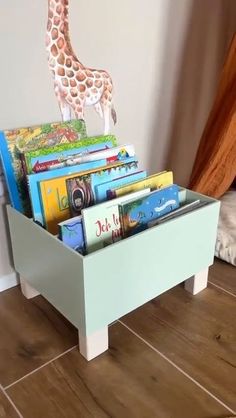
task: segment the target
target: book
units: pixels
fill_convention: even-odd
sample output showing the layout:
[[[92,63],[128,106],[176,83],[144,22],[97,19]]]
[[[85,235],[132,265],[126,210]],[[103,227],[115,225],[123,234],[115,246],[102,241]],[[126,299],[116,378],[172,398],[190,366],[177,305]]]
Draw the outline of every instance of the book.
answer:
[[[93,205],[96,203],[95,188],[98,184],[101,184],[116,178],[133,172],[137,170],[138,161],[136,157],[130,157],[132,158],[127,158],[127,160],[114,167],[108,167],[102,170],[84,175],[74,176],[73,178],[66,180],[67,189],[70,209],[71,211],[71,215],[74,216],[80,215],[82,209]]]
[[[30,188],[32,192],[35,191],[35,199],[33,195],[32,203],[34,214],[34,218],[43,225],[45,225],[47,230],[56,235],[58,231],[58,223],[70,218],[71,218],[71,212],[69,207],[69,203],[66,182],[68,179],[72,179],[81,176],[87,176],[92,173],[99,173],[106,170],[114,172],[114,170],[125,163],[119,162],[107,166],[101,166],[102,159],[96,162],[85,163],[75,166],[62,168],[57,170],[48,171],[28,176],[28,178],[31,178]],[[75,213],[74,216],[80,215],[80,213]],[[94,169],[90,168],[93,163]],[[37,175],[38,179],[34,179]],[[39,183],[39,191],[38,188],[38,181]],[[133,158],[126,161],[133,160]]]
[[[26,182],[25,180],[21,162],[21,154],[28,151],[66,142],[72,142],[86,136],[85,122],[81,120],[72,120],[74,121],[50,123],[23,128],[0,131],[0,155],[9,194],[11,205],[17,210],[28,216],[31,216],[31,212],[30,201]]]
[[[103,202],[107,200],[107,191],[110,189],[114,189],[118,187],[121,187],[127,184],[135,182],[135,181],[143,179],[147,177],[147,172],[145,171],[134,171],[136,172],[111,180],[111,181],[96,185],[95,188],[95,192],[96,202],[98,203]]]
[[[150,189],[144,189],[133,193],[128,196],[122,196],[111,201],[107,201],[91,207],[86,208],[82,210],[82,220],[84,229],[84,233],[85,243],[87,253],[90,253],[120,240],[122,236],[121,231],[121,227],[120,223],[119,214],[118,204],[119,204],[127,200],[128,197],[134,199],[138,198],[147,194],[150,193]]]
[[[148,228],[158,225],[164,222],[175,218],[181,215],[186,214],[194,210],[206,205],[208,202],[204,201],[204,202],[199,199],[196,200],[191,202],[190,202],[182,204],[180,207],[166,214],[155,220],[149,222],[148,224]]]
[[[147,229],[149,222],[160,217],[161,216],[179,207],[179,187],[173,183],[172,185],[152,192],[150,194],[139,199],[135,199],[130,200],[118,205],[119,209],[120,220],[122,228],[122,233],[124,237],[130,236]]]
[[[50,147],[42,148],[32,151],[27,152],[22,154],[22,161],[25,173],[28,174],[59,168],[69,165],[74,165],[80,163],[92,161],[106,158],[103,153],[99,155],[99,151],[109,151],[110,148],[114,148],[117,144],[117,138],[113,135],[108,135],[104,136],[100,136],[84,138],[79,141],[77,141],[70,143],[65,143]],[[89,158],[91,154],[95,158]],[[78,160],[74,160],[76,156]]]
[[[107,195],[108,199],[112,199],[132,192],[140,190],[144,188],[149,188],[152,190],[159,189],[167,186],[173,184],[173,172],[171,171],[165,171],[146,177],[145,179],[137,181],[133,183],[120,187],[116,189],[110,190],[107,191]]]
[[[66,167],[37,173],[28,175],[27,178],[28,186],[30,197],[32,209],[32,213],[34,220],[43,226],[45,226],[44,217],[43,207],[43,203],[41,199],[41,195],[40,184],[47,180],[55,180],[55,184],[59,185],[51,189],[51,196],[54,196],[56,200],[61,211],[68,209],[68,201],[66,193],[65,184],[65,177],[69,178],[74,175],[78,175],[79,172],[90,172],[90,170],[96,170],[99,168],[104,166],[104,160],[99,160],[101,161],[90,163],[85,163],[78,166]],[[60,192],[60,185],[64,185],[64,190],[62,194]],[[67,211],[68,217],[69,219],[69,211]],[[59,219],[60,221],[65,220],[63,219]]]
[[[81,254],[85,254],[85,244],[83,227],[82,220],[82,216],[78,216],[67,220],[62,222],[58,224],[59,232],[59,238],[63,243]]]

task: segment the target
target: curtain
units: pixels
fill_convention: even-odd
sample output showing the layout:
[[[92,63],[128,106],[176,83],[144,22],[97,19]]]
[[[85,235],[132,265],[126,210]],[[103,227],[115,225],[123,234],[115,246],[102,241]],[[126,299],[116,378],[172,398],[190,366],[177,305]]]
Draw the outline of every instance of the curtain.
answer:
[[[189,188],[198,192],[217,198],[221,197],[229,188],[235,180],[236,174],[236,33],[231,42],[220,79],[215,100],[206,125],[201,138],[190,180]]]

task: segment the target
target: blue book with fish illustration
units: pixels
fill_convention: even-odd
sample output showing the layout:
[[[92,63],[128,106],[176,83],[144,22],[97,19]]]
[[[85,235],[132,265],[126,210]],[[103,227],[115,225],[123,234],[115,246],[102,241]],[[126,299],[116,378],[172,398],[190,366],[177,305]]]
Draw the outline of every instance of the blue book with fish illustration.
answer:
[[[136,172],[129,174],[126,175],[99,185],[95,186],[95,193],[96,201],[97,203],[101,203],[107,200],[108,200],[107,193],[110,189],[114,189],[136,181],[141,180],[147,177],[147,172],[145,171],[136,171]]]
[[[78,252],[82,254],[86,253],[85,252],[85,243],[83,227],[82,220],[82,216],[78,216],[73,218],[72,218],[62,222],[58,224],[59,230],[59,239],[66,245]]]
[[[119,205],[119,211],[120,219],[122,230],[122,236],[127,237],[133,235],[144,230],[148,228],[148,223],[153,220],[157,219],[167,213],[171,212],[179,207],[179,186],[172,184],[172,185],[162,189],[158,190],[152,192],[146,196],[138,199],[132,200],[127,201]]]

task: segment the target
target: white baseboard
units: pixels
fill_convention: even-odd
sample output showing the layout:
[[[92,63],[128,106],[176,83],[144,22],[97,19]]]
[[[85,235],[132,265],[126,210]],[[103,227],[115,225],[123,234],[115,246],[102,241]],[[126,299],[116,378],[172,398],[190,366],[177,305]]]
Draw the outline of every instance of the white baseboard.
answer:
[[[0,276],[0,292],[2,292],[15,286],[19,284],[19,279],[16,273],[14,272],[8,275],[2,276]]]

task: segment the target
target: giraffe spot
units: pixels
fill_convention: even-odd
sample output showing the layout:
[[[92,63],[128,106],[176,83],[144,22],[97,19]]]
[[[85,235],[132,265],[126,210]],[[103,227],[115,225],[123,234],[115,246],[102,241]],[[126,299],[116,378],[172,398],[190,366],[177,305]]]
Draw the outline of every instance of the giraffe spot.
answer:
[[[95,73],[95,77],[98,79],[101,78],[101,74],[99,73]]]
[[[88,77],[94,78],[94,74],[89,70],[86,70],[85,72]]]
[[[66,24],[62,23],[59,28],[60,32],[63,34],[65,34],[65,25]]]
[[[81,93],[80,95],[79,93],[79,96],[83,101],[85,97],[85,95]]]
[[[96,88],[94,88],[90,91],[92,91],[92,93],[97,94],[98,92]]]
[[[91,88],[93,85],[93,80],[89,79],[87,79],[86,82],[87,87]]]
[[[79,100],[78,97],[75,101],[76,104],[79,105],[81,104],[80,98]]]
[[[70,56],[71,54],[71,52],[69,48],[67,47],[66,46],[64,53],[65,51],[65,54]]]
[[[53,18],[53,14],[52,10],[49,10],[49,14],[48,15],[50,19]]]
[[[108,94],[106,93],[105,92],[104,97],[107,101],[108,97]]]
[[[66,61],[66,63],[65,63],[67,67],[71,67],[72,65],[72,60],[69,58],[67,58]]]
[[[67,77],[71,78],[74,77],[74,72],[70,70],[66,71],[66,73]]]
[[[62,78],[62,82],[63,86],[68,87],[69,86],[69,82],[68,82],[67,78]]]
[[[77,75],[76,74],[76,79],[79,81],[84,81],[86,77],[84,73],[80,71],[79,71]]]
[[[55,67],[56,66],[56,62],[55,59],[52,58],[49,60],[49,64],[51,67]]]
[[[59,4],[56,8],[56,12],[59,14],[61,14],[62,10],[61,4],[60,6]]]
[[[56,57],[58,53],[58,52],[57,48],[55,44],[53,44],[51,48],[51,52],[54,57]]]
[[[57,42],[57,45],[59,49],[62,49],[64,45],[64,39],[61,37],[60,37]]]
[[[97,88],[101,88],[102,84],[102,81],[100,80],[96,80],[95,83],[95,85]]]
[[[73,69],[76,71],[80,70],[78,69],[80,68],[78,63],[76,62],[74,62],[73,65]]]
[[[72,87],[76,87],[77,86],[77,82],[73,79],[71,80],[70,81],[70,86]]]
[[[63,67],[59,67],[57,71],[57,74],[61,76],[65,76],[65,71]]]
[[[68,100],[71,104],[73,101],[73,99],[69,96],[67,99],[67,102]]]
[[[70,93],[72,97],[77,97],[78,95],[78,94],[77,90],[72,88],[71,90],[70,88]]]
[[[47,48],[50,44],[51,40],[48,34],[46,34],[46,46]]]
[[[79,106],[77,110],[78,112],[82,112],[83,111],[82,107]]]
[[[58,30],[55,28],[54,27],[51,33],[52,39],[55,40],[58,38]]]
[[[60,21],[60,17],[58,16],[54,16],[53,22],[55,26],[59,26]]]
[[[79,91],[82,92],[80,93],[85,92],[86,88],[84,84],[80,84],[79,87]]]
[[[111,93],[113,88],[113,86],[111,84],[107,86],[108,91]]]
[[[52,27],[52,23],[50,19],[48,19],[47,28],[48,31],[50,31]]]
[[[57,62],[62,65],[64,65],[65,61],[65,59],[64,54],[60,53],[59,58],[58,56]]]
[[[110,78],[109,74],[106,72],[105,71],[103,75],[106,77],[104,78]]]

